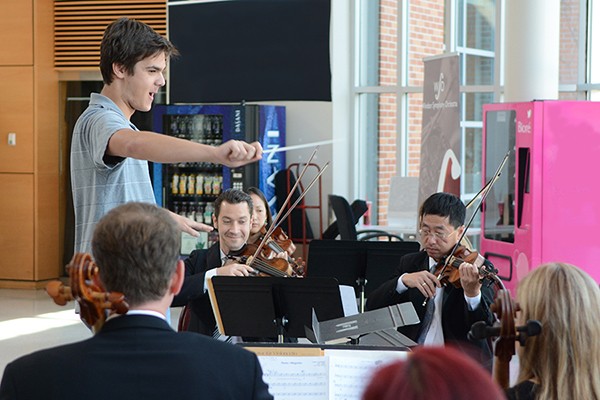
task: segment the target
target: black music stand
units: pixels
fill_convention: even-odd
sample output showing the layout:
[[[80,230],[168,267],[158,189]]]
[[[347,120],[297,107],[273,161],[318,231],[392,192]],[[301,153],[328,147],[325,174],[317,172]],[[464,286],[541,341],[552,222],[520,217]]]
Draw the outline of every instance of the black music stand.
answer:
[[[309,253],[307,263],[307,277],[333,277],[337,279],[340,285],[354,286],[356,297],[360,299],[359,311],[364,312],[365,298],[368,298],[369,294],[387,280],[391,278],[400,259],[404,254],[418,252],[420,247],[419,242],[405,241],[356,241],[334,240],[312,240],[309,245]]]
[[[220,333],[231,336],[258,337],[278,337],[278,342],[283,343],[285,337],[292,338],[306,337],[305,326],[312,326],[312,312],[314,308],[319,320],[328,320],[344,316],[338,282],[332,278],[311,278],[241,277],[214,276],[209,283],[209,294]]]

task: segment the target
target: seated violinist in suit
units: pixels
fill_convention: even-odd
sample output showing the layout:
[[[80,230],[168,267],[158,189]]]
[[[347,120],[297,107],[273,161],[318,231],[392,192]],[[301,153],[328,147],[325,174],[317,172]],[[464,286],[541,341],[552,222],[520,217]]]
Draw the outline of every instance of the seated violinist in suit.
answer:
[[[112,209],[98,223],[93,234],[92,249],[99,272],[99,278],[106,291],[124,293],[130,311],[123,315],[111,315],[93,337],[87,340],[36,352],[13,361],[6,367],[0,386],[0,399],[24,400],[48,398],[65,400],[124,399],[214,399],[249,400],[272,399],[262,376],[262,370],[256,355],[241,348],[225,344],[194,333],[176,333],[164,317],[173,297],[180,291],[184,278],[184,264],[179,258],[180,244],[180,230],[167,211],[151,204],[131,202]]]
[[[393,277],[371,293],[366,304],[368,311],[410,301],[414,306],[421,322],[419,324],[400,327],[398,331],[420,344],[436,346],[452,343],[464,351],[471,353],[487,368],[491,370],[491,349],[486,340],[473,342],[467,337],[472,324],[479,321],[493,322],[493,315],[489,307],[492,302],[492,289],[486,285],[482,285],[478,268],[471,263],[463,262],[459,264],[457,273],[459,288],[452,284],[443,285],[434,273],[436,269],[447,257],[459,240],[465,228],[464,224],[466,212],[465,206],[457,196],[447,193],[435,193],[425,200],[420,209],[420,237],[423,250],[417,253],[407,254],[400,259]]]
[[[533,400],[538,399],[600,399],[600,345],[598,341],[600,334],[600,290],[597,283],[584,271],[572,265],[564,263],[548,263],[533,270],[519,282],[517,289],[517,301],[521,307],[517,315],[517,325],[524,325],[527,320],[537,320],[542,324],[541,334],[527,338],[524,346],[518,348],[520,370],[517,385],[506,392],[509,399]]]
[[[212,217],[214,227],[218,231],[219,241],[208,249],[194,250],[185,261],[185,278],[182,289],[173,301],[172,306],[187,306],[185,312],[189,314],[188,322],[182,328],[189,331],[198,332],[205,335],[213,336],[216,329],[216,323],[209,297],[207,281],[216,275],[231,276],[248,276],[256,272],[248,265],[233,261],[228,257],[230,253],[240,251],[247,243],[251,227],[253,212],[253,203],[251,197],[242,191],[235,189],[230,189],[223,192],[215,201],[215,210]]]
[[[208,292],[208,280],[217,275],[243,277],[253,275],[265,268],[271,268],[263,263],[252,263],[255,268],[240,261],[233,255],[242,253],[246,256],[253,255],[256,247],[247,245],[252,226],[254,205],[251,196],[238,189],[230,189],[225,191],[216,199],[213,223],[219,237],[219,241],[208,249],[194,250],[184,262],[185,266],[185,278],[182,289],[173,301],[172,306],[185,306],[180,321],[180,330],[194,331],[206,335],[222,338],[217,332],[216,322]],[[276,339],[269,338],[243,338],[244,341],[272,341]],[[287,272],[291,273],[291,267],[283,260],[278,260],[287,266]],[[274,268],[275,274],[284,274],[284,272]],[[288,256],[284,253],[276,255],[280,257]]]

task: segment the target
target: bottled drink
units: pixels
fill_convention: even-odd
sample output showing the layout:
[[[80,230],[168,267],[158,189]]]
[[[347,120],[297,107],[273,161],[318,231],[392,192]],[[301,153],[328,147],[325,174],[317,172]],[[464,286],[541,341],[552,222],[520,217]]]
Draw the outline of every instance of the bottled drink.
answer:
[[[198,195],[203,195],[204,193],[204,177],[202,173],[198,173],[196,176],[195,181],[196,179],[195,186],[195,194]]]
[[[178,173],[176,172],[175,172],[172,177],[171,188],[171,193],[175,195],[177,195],[179,192],[179,180],[180,178]]]
[[[220,179],[222,177],[217,176],[213,176],[212,179],[212,194],[217,195],[219,195],[221,190],[221,186]]]
[[[205,176],[204,179],[204,194],[208,195],[213,194],[212,191],[212,182],[213,180],[211,176]]]
[[[187,194],[193,196],[196,192],[195,186],[196,180],[194,175],[193,174],[189,174],[187,180]]]
[[[187,192],[187,175],[184,173],[182,173],[179,178],[179,194],[181,195],[185,195]]]
[[[214,206],[213,203],[207,203],[204,213],[204,223],[207,224],[212,224],[212,215],[214,210]]]

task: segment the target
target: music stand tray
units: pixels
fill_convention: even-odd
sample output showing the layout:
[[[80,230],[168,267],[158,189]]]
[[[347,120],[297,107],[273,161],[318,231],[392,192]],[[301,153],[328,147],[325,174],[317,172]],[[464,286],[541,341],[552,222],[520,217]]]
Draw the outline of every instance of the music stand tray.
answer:
[[[325,320],[343,317],[344,315],[338,282],[333,278],[301,278],[257,277],[245,277],[215,276],[210,280],[208,290],[218,327],[221,334],[232,336],[257,337],[279,337],[281,342],[282,337],[306,338],[305,326],[312,326],[312,312],[314,308],[319,320]]]

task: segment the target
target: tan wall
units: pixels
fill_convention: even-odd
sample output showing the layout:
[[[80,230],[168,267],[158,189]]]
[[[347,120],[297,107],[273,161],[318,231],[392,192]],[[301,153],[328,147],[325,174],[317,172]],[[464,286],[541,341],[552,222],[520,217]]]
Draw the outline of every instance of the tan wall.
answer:
[[[41,287],[44,281],[58,277],[62,271],[59,256],[58,167],[59,154],[58,143],[58,76],[53,67],[53,2],[49,0],[4,0],[0,21],[0,71],[4,79],[0,91],[0,187],[3,193],[0,200],[0,287]],[[16,146],[9,146],[7,138],[11,132],[16,134]]]

